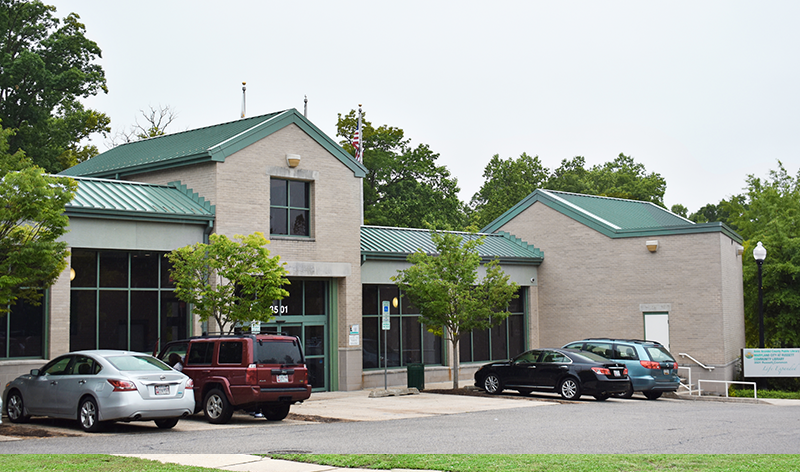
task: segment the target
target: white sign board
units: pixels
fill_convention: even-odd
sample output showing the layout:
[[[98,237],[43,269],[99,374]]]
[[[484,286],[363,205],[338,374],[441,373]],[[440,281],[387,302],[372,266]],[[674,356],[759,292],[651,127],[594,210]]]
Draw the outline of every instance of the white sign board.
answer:
[[[251,333],[256,334],[260,334],[261,330],[261,322],[257,320],[253,320],[252,322],[251,320]]]
[[[743,361],[744,377],[800,377],[800,349],[743,349]]]
[[[359,327],[360,328],[358,324],[353,324],[355,325],[350,325],[349,340],[349,346],[357,346],[360,341]]]

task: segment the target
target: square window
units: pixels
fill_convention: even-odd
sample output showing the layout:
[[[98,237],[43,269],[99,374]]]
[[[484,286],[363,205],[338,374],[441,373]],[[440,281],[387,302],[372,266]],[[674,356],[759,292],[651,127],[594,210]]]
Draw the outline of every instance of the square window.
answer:
[[[271,178],[270,183],[270,234],[294,236],[310,236],[310,182]]]

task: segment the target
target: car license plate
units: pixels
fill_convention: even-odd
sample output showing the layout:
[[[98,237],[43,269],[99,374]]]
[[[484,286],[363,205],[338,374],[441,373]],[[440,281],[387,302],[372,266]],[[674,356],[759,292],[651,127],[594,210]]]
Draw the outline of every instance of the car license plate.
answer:
[[[670,374],[670,370],[668,369],[663,369],[663,373],[664,375],[668,375]]]
[[[612,372],[614,372],[614,376],[616,377],[620,377],[620,371],[616,370],[614,371]]]
[[[155,385],[155,395],[168,395],[169,393],[169,385]]]
[[[280,374],[278,375],[277,376],[277,382],[280,383],[289,383],[288,374]]]

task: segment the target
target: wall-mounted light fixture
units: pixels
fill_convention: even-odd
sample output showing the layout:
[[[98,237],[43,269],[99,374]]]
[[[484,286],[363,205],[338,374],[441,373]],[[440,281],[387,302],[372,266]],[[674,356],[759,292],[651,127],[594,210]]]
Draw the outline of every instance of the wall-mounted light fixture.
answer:
[[[76,276],[76,273],[73,267],[72,269],[71,267],[70,272],[70,281],[72,281],[74,280]]]
[[[743,246],[737,244],[736,251],[737,256],[741,256],[743,254],[743,250],[744,250]]]
[[[298,166],[300,163],[301,157],[300,155],[292,154],[286,154],[286,158],[287,164],[290,168],[294,168]]]
[[[658,249],[659,244],[658,240],[648,240],[647,242],[646,240],[646,245],[647,249],[651,252],[656,252]]]

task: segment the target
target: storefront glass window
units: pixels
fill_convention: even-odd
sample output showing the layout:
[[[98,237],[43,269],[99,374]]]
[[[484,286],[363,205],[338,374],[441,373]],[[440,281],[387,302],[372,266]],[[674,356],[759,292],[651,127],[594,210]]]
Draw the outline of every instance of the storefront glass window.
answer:
[[[43,338],[45,322],[45,298],[42,297],[39,306],[19,299],[14,305],[9,307],[10,312],[0,317],[0,358],[43,358]]]
[[[70,334],[70,350],[91,349],[120,349],[151,353],[158,339],[163,343],[188,336],[188,315],[185,304],[174,297],[174,286],[168,275],[169,263],[163,252],[145,251],[97,251],[81,249],[72,249],[72,264],[75,274],[71,287]]]
[[[413,363],[423,362],[429,365],[442,364],[442,340],[430,333],[419,322],[419,312],[402,295],[397,285],[362,285],[362,368],[366,370],[388,367],[401,367]],[[383,301],[390,301],[390,330],[384,335],[381,312]],[[393,301],[396,298],[398,303],[395,308]]]

